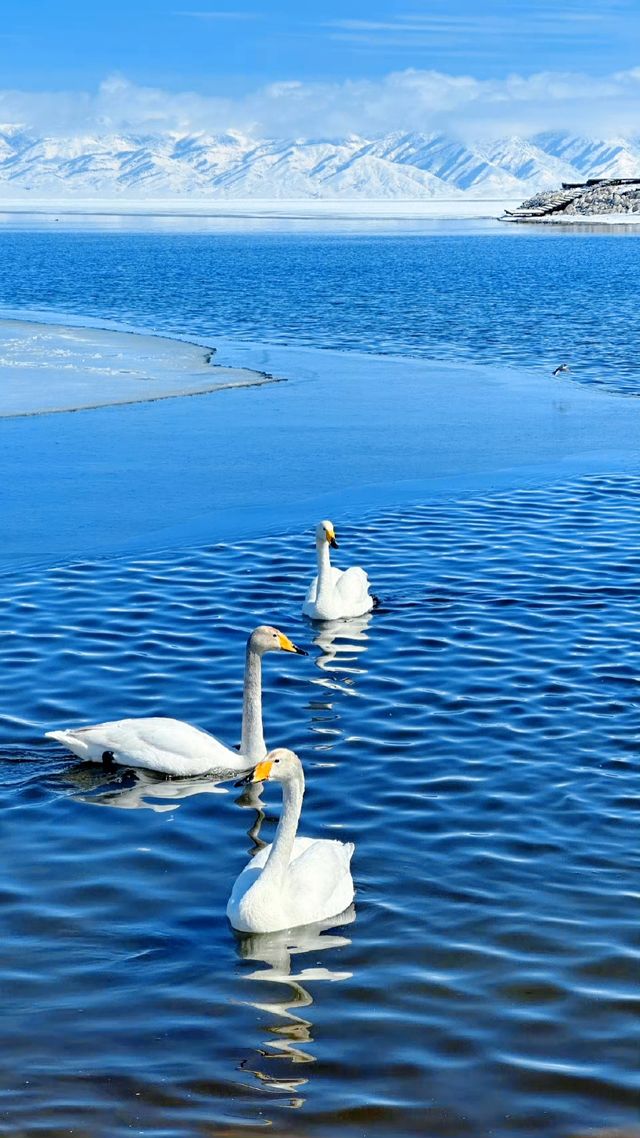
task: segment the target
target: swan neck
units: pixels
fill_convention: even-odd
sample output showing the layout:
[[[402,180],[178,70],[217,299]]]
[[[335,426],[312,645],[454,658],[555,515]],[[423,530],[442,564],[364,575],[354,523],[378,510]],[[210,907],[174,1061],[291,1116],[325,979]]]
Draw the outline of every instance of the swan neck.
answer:
[[[243,714],[242,725],[241,754],[255,762],[261,761],[266,756],[266,747],[263,733],[262,706],[261,655],[252,646],[250,640],[247,645],[243,697]]]
[[[317,546],[317,562],[318,572],[317,595],[316,600],[319,602],[328,598],[331,592],[332,582],[329,543],[324,539]]]
[[[304,793],[304,776],[301,770],[283,784],[283,805],[282,812],[269,857],[263,870],[263,876],[270,880],[277,879],[283,876],[289,865],[299,821]]]

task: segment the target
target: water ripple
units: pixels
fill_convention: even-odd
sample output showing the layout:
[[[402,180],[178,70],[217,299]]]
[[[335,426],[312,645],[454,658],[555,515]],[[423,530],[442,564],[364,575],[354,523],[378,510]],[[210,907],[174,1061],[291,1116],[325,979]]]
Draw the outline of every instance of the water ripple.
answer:
[[[229,233],[205,234],[119,234],[95,232],[3,232],[3,273],[0,279],[0,303],[18,311],[50,309],[52,315],[66,314],[127,323],[172,335],[202,337],[209,343],[217,337],[433,359],[542,368],[548,373],[565,359],[572,367],[558,382],[559,398],[566,384],[576,380],[638,394],[637,344],[640,326],[637,298],[637,233],[599,235],[513,232],[415,236],[410,226],[405,236]],[[42,285],[43,263],[46,267],[46,295]]]
[[[315,627],[298,613],[313,554],[310,533],[145,557],[56,566],[24,579],[5,576],[0,604],[0,780],[4,829],[0,966],[4,982],[5,1046],[13,1071],[0,1100],[6,1132],[181,1135],[257,1133],[270,1126],[282,1135],[496,1135],[557,1136],[634,1127],[637,1098],[637,838],[640,658],[637,534],[640,523],[640,481],[623,476],[384,512],[340,528],[342,556],[366,564],[383,605],[362,621]],[[262,803],[208,779],[168,781],[149,774],[78,764],[41,738],[49,726],[127,715],[173,714],[215,729],[230,744],[239,738],[243,645],[249,628],[272,620],[313,653],[308,661],[272,656],[265,661],[266,738],[298,748],[308,771],[303,832],[355,840],[356,908],[335,923],[270,938],[234,936],[223,915],[231,883],[250,852],[272,837],[280,796],[267,786]]]

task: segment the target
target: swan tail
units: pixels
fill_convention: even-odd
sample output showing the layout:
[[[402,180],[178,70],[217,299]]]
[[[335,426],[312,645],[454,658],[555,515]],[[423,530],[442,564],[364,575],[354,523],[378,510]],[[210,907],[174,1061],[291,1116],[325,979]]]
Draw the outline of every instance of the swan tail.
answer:
[[[87,742],[70,731],[63,731],[52,731],[45,733],[45,737],[56,740],[78,757],[82,759],[87,759],[91,757],[91,749]]]

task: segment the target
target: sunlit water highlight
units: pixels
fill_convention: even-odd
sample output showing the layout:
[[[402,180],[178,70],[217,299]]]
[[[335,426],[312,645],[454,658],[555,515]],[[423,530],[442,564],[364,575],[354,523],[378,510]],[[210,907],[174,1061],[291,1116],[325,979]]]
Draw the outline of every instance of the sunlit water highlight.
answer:
[[[0,1115],[8,1133],[166,1136],[243,1134],[318,1135],[570,1135],[594,1126],[633,1126],[637,1109],[637,856],[638,757],[640,480],[597,476],[547,488],[439,501],[427,507],[379,513],[340,527],[340,561],[366,565],[382,604],[370,618],[320,629],[298,615],[313,556],[311,532],[139,558],[76,563],[4,578],[0,617],[3,855],[0,971],[3,976],[5,1083]],[[355,841],[356,908],[334,925],[273,937],[238,938],[223,918],[226,898],[250,848],[272,837],[280,794],[267,786],[264,815],[230,786],[167,782],[77,764],[40,738],[46,727],[124,715],[170,713],[211,728],[230,744],[238,740],[244,637],[265,618],[313,649],[311,660],[274,656],[265,662],[266,739],[299,749],[308,776],[301,832]]]

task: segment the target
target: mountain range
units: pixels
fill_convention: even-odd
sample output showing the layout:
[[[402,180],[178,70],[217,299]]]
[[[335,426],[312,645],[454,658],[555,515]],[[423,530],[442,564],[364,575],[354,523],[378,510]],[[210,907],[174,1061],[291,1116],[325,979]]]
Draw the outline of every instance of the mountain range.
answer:
[[[373,140],[353,135],[335,140],[289,139],[257,139],[233,130],[220,134],[166,132],[160,135],[106,134],[42,137],[21,126],[0,125],[0,199],[144,198],[251,199],[395,199],[408,200],[474,198],[479,199],[513,199],[591,177],[640,177],[640,138],[597,140],[561,132],[544,132],[528,138],[512,137],[490,142],[465,143],[439,133],[393,133]]]

